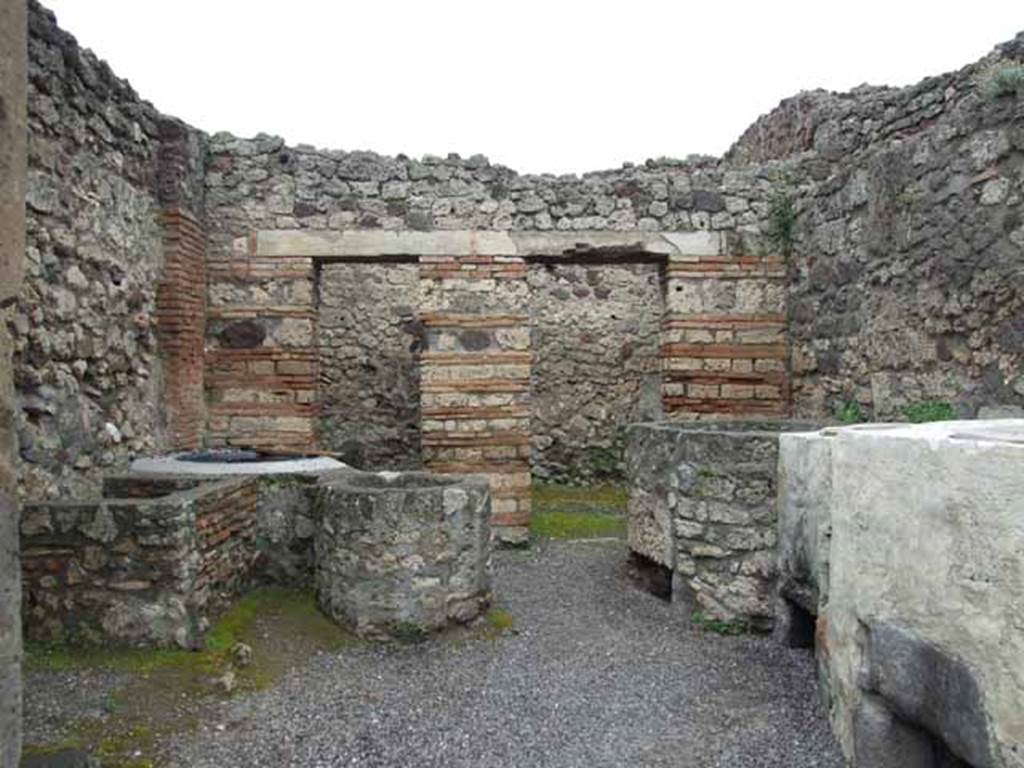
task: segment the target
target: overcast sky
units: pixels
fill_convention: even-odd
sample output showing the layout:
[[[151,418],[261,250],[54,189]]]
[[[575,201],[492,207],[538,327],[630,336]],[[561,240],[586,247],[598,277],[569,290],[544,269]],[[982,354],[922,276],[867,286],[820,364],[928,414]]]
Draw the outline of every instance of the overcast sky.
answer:
[[[44,0],[65,27],[161,110],[211,132],[226,130],[246,137],[261,132],[284,136],[289,143],[413,156],[480,153],[523,172],[577,172],[609,168],[651,157],[722,153],[756,117],[802,89],[846,90],[861,83],[903,85],[971,63],[1024,28],[1024,3],[1019,0],[973,0],[969,2],[851,1],[759,2],[624,0],[335,0],[174,0]]]

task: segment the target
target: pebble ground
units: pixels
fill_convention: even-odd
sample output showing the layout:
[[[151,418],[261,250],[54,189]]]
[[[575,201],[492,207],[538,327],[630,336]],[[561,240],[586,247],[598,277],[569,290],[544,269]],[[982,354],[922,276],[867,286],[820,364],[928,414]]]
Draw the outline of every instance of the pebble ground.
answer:
[[[502,552],[495,557],[498,606],[513,616],[515,628],[492,640],[470,634],[392,648],[364,646],[306,659],[272,689],[215,704],[197,730],[176,737],[163,749],[168,765],[219,768],[263,766],[394,766],[599,768],[672,766],[676,768],[840,768],[843,764],[819,705],[810,653],[781,648],[763,636],[723,637],[696,629],[678,609],[637,589],[628,577],[622,541],[547,542],[528,552]]]

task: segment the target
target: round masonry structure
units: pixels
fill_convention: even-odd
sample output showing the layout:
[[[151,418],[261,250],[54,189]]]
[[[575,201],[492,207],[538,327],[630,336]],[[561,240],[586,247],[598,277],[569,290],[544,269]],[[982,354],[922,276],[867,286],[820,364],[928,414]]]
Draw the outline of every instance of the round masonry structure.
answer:
[[[318,604],[327,615],[365,637],[414,636],[472,620],[486,607],[490,598],[490,491],[486,479],[471,477],[444,477],[421,473],[352,473],[325,484],[318,492],[314,540],[316,569],[315,579]]]

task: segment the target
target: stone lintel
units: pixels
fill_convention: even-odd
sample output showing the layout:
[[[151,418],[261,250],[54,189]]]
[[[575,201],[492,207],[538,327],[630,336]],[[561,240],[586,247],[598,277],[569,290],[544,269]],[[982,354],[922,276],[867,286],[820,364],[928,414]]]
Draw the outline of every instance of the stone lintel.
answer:
[[[585,256],[630,254],[651,255],[677,260],[694,260],[698,257],[723,254],[725,248],[725,237],[723,233],[702,231],[686,232],[641,232],[585,231],[563,232],[463,230],[423,232],[413,231],[352,230],[344,231],[262,230],[255,233],[253,255],[257,257],[375,258],[401,256],[486,256],[519,257]],[[239,238],[236,250],[244,250],[249,244],[248,238]]]

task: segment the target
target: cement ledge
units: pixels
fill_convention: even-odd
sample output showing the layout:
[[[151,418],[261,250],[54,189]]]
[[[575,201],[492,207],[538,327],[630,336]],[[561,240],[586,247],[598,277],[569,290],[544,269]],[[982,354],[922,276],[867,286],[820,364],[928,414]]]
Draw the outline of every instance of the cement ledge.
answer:
[[[358,230],[334,231],[286,230],[259,230],[250,238],[237,238],[233,250],[261,257],[348,258],[381,258],[399,256],[495,256],[524,258],[546,256],[618,254],[630,253],[659,256],[682,261],[694,261],[703,256],[722,255],[726,249],[726,234],[719,232],[574,231],[570,232],[458,230],[421,232],[411,231]]]

